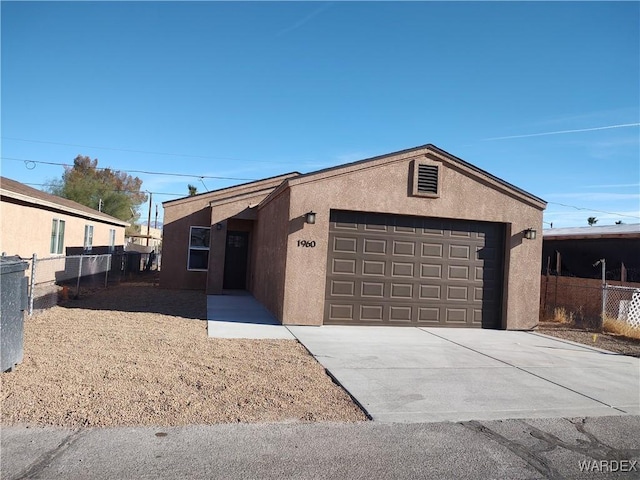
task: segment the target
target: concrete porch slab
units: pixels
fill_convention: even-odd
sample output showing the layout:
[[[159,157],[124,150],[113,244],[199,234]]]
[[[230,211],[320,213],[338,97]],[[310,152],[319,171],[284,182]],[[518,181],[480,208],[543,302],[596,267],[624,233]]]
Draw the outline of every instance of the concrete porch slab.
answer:
[[[221,295],[208,295],[207,303],[208,336],[213,338],[276,339],[296,339],[286,327],[280,324],[272,314],[249,293],[245,291],[226,291]]]

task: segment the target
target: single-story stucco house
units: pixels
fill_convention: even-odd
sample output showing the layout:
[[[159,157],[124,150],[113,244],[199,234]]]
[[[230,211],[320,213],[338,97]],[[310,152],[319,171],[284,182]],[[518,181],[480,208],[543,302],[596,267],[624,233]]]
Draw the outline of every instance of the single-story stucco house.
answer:
[[[305,174],[295,172],[164,203],[163,264],[160,277],[161,288],[203,289],[209,294],[223,294],[224,290],[247,289],[285,325],[393,325],[530,329],[538,323],[541,245],[542,215],[546,202],[432,145],[427,145]]]
[[[68,247],[82,247],[86,253],[90,253],[98,246],[113,248],[124,245],[125,229],[128,223],[71,200],[56,196],[4,177],[0,177],[0,221],[2,235],[0,241],[0,249],[8,255],[18,255],[24,258],[29,258],[35,253],[40,258],[64,255]]]
[[[94,254],[104,254],[122,250],[124,244],[125,230],[128,223],[71,200],[52,195],[7,178],[0,177],[0,251],[10,256],[17,255],[28,260],[36,253],[39,265],[29,273],[35,275],[31,289],[36,309],[51,307],[57,302],[56,282],[74,277],[78,272],[78,260],[70,261],[65,255]],[[85,265],[84,275],[106,267],[98,264],[89,266]],[[34,267],[30,261],[29,268]]]
[[[640,282],[640,224],[618,224],[612,225],[544,229],[543,237],[542,273],[546,273],[547,269],[559,275],[587,278],[601,278],[601,265],[596,263],[601,259],[605,260],[607,279]]]

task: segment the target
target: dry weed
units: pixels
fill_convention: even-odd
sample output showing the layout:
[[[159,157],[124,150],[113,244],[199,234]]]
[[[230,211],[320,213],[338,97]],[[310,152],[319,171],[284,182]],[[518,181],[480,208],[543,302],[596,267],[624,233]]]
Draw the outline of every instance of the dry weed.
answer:
[[[604,331],[623,336],[629,338],[640,340],[640,328],[635,327],[625,321],[616,319],[611,317],[605,317],[603,327]]]
[[[558,323],[565,324],[574,324],[574,312],[569,312],[563,307],[558,307],[554,309],[554,313],[551,321]]]

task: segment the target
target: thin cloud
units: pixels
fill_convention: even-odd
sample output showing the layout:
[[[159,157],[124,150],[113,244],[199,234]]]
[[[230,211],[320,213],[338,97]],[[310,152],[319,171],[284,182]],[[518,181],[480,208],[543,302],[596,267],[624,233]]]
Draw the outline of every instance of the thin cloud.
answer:
[[[628,184],[611,184],[593,185],[589,185],[578,187],[581,188],[625,188],[640,187],[640,183],[630,183]]]
[[[585,132],[620,128],[639,127],[640,123],[632,123],[628,124],[622,124],[605,126],[582,129],[577,129],[556,131],[539,133],[519,135],[498,137],[494,137],[490,138],[482,139],[482,141],[490,141],[511,139],[524,138],[543,136],[564,134]]]
[[[292,25],[282,30],[276,34],[276,37],[279,37],[299,28],[324,11],[331,7],[332,5],[330,2],[321,6],[313,11],[309,14],[298,21]]]

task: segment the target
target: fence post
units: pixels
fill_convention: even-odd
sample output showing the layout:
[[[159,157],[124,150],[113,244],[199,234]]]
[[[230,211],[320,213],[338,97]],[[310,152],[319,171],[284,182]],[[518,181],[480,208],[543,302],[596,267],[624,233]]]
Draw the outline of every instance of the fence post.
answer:
[[[32,259],[32,266],[30,282],[29,299],[28,314],[30,317],[33,313],[34,295],[35,278],[37,259],[37,254],[33,252]]]
[[[601,315],[600,330],[602,330],[604,326],[605,317],[606,313],[607,295],[608,291],[607,292],[606,277],[606,259],[601,259],[595,264],[599,263],[601,264],[602,272],[602,308]]]
[[[76,289],[76,293],[75,297],[76,299],[79,298],[79,291],[80,281],[82,273],[82,265],[83,255],[81,254],[79,258],[79,263],[78,276]]]
[[[108,254],[107,259],[107,266],[105,274],[105,283],[104,285],[106,289],[108,285],[108,277],[111,266],[111,261],[112,255],[110,254]]]

